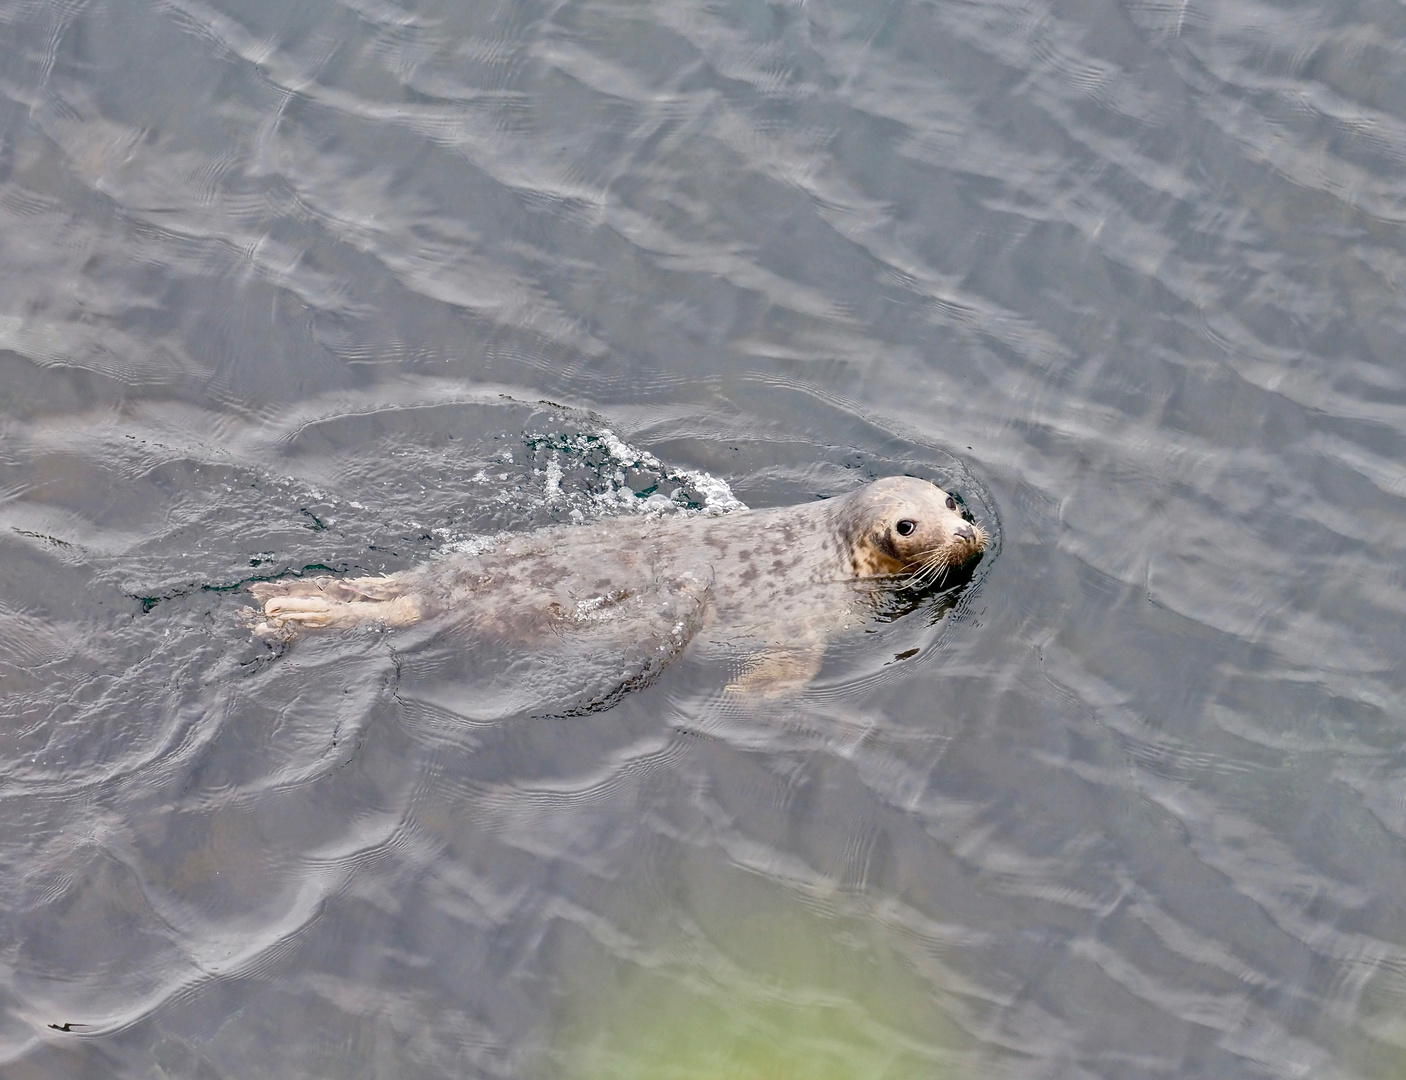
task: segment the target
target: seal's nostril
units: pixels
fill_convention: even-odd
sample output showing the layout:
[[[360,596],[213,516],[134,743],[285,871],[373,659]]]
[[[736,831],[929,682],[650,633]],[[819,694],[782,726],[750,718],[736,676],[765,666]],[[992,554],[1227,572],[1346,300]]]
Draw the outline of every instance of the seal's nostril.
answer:
[[[971,541],[975,539],[975,533],[973,527],[969,524],[965,524],[954,531],[954,535],[964,540]]]

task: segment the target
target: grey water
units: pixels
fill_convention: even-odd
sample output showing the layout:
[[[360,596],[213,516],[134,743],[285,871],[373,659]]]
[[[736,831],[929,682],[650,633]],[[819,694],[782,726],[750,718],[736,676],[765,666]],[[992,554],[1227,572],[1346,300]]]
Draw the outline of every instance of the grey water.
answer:
[[[1156,0],[518,0],[8,0],[0,4],[0,1076],[19,1078],[665,1077],[684,1078],[1398,1078],[1406,1067],[1406,8],[1381,1]],[[994,544],[961,594],[837,640],[804,691],[758,701],[725,692],[728,673],[684,656],[649,684],[568,717],[536,707],[542,687],[600,676],[515,655],[515,676],[481,686],[467,660],[376,628],[305,636],[281,651],[247,632],[247,582],[285,574],[398,571],[509,532],[663,505],[684,513],[828,498],[891,471],[927,476],[960,493]]]

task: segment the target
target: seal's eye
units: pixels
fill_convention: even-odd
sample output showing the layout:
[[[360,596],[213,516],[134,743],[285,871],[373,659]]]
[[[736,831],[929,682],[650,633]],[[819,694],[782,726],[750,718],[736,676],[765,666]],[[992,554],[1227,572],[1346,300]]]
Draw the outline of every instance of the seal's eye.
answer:
[[[957,501],[951,496],[946,497],[946,507],[950,510],[957,510]]]
[[[900,519],[895,526],[895,530],[902,536],[909,536],[916,530],[916,523],[909,519]]]

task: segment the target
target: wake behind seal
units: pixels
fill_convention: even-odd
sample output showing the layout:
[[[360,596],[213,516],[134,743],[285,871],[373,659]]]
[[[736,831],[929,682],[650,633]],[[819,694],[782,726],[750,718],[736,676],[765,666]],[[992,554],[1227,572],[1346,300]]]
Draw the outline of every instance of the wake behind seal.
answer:
[[[962,515],[957,499],[928,481],[902,476],[881,479],[840,497],[796,506],[736,511],[716,517],[624,517],[499,537],[492,548],[474,555],[454,554],[398,574],[372,577],[303,579],[262,582],[249,586],[263,610],[255,632],[286,638],[306,629],[355,627],[366,623],[400,628],[435,620],[524,645],[577,634],[651,657],[656,672],[694,642],[721,647],[743,656],[732,689],[774,694],[803,685],[818,671],[827,641],[874,618],[877,597],[888,591],[933,589],[975,563],[986,546],[986,533]]]

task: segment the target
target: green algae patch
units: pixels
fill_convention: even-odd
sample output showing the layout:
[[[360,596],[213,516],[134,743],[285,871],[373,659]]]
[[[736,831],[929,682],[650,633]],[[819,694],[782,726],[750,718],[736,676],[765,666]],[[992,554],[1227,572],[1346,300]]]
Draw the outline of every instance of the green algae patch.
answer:
[[[614,1022],[594,1033],[576,1031],[560,1074],[584,1080],[846,1080],[898,1080],[939,1077],[946,1073],[927,1047],[912,1044],[896,1032],[885,1030],[844,1003],[746,1000],[724,1005],[674,983],[652,978],[643,980],[637,998],[620,1011]]]
[[[596,941],[581,958],[540,1076],[561,1080],[938,1080],[976,1073],[973,1040],[943,1012],[945,971],[923,959],[927,951],[915,942],[894,942],[890,931],[873,919],[816,912],[806,906],[778,901],[777,890],[744,884],[726,905],[705,904],[707,920],[675,922],[670,933],[648,942]]]

